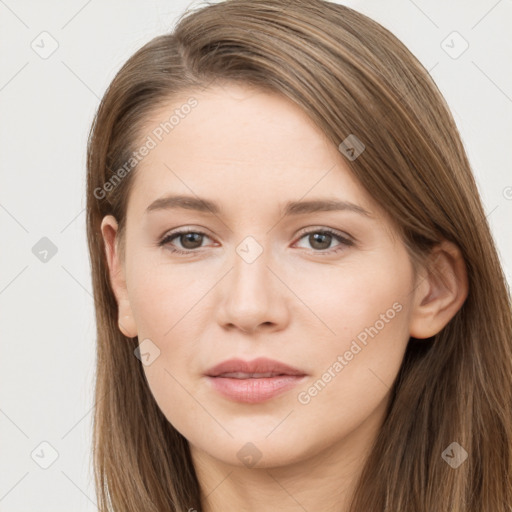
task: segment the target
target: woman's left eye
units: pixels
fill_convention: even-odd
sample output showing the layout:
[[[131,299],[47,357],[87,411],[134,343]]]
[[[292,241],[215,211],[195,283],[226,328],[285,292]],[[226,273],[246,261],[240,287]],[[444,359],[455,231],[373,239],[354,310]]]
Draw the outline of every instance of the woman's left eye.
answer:
[[[354,245],[353,240],[330,229],[324,229],[316,229],[303,234],[299,240],[300,240],[306,237],[309,244],[315,249],[320,249],[316,252],[324,252],[328,254],[342,250],[345,247]],[[333,250],[325,250],[330,248],[331,243],[333,240],[337,240],[341,243]]]
[[[299,240],[306,238],[309,244],[315,249],[314,252],[321,253],[331,253],[340,251],[345,247],[354,245],[354,243],[350,238],[341,235],[333,230],[332,229],[318,229],[303,233]],[[198,231],[180,231],[168,234],[159,242],[158,246],[169,246],[169,250],[174,253],[188,255],[194,253],[196,249],[200,248],[205,237],[209,238],[205,233]],[[179,239],[182,249],[173,247],[171,243],[175,239]],[[341,243],[334,250],[330,247],[333,240],[337,240]]]

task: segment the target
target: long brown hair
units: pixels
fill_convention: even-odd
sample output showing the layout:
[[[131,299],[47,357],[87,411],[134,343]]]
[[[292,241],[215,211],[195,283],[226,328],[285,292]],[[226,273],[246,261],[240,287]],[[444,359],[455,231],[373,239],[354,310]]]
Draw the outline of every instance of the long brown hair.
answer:
[[[422,261],[433,246],[445,238],[459,246],[467,267],[469,293],[465,303],[443,330],[429,340],[410,339],[400,372],[395,381],[386,418],[363,469],[350,512],[510,512],[512,508],[512,318],[509,292],[461,138],[445,101],[426,69],[395,36],[376,22],[348,7],[320,0],[229,0],[183,13],[172,33],[156,37],[133,55],[119,71],[104,96],[91,129],[87,165],[87,228],[97,320],[97,371],[94,428],[94,468],[100,511],[201,511],[201,494],[186,439],[167,421],[150,392],[140,361],[133,354],[140,340],[126,337],[118,329],[116,300],[111,287],[100,226],[103,216],[113,214],[119,222],[119,238],[123,240],[127,202],[136,171],[125,167],[144,134],[142,127],[156,108],[216,80],[241,82],[280,93],[295,102],[337,147],[351,133],[365,144],[364,154],[346,162],[360,183],[394,220],[414,261]],[[468,459],[454,470],[441,455],[455,441],[468,452]]]

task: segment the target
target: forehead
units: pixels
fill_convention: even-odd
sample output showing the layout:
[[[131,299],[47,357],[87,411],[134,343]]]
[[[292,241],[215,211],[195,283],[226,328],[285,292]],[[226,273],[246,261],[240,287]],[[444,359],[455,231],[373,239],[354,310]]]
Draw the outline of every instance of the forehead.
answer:
[[[238,198],[253,205],[283,203],[289,200],[297,200],[309,194],[316,197],[322,195],[358,202],[364,207],[371,210],[371,200],[352,175],[343,157],[336,148],[298,106],[282,95],[237,84],[210,87],[203,91],[189,91],[155,110],[143,126],[140,139],[152,138],[154,146],[137,166],[133,192],[139,210],[167,192],[192,194],[219,198],[219,202],[232,201]],[[191,97],[196,105],[192,108],[184,108]],[[174,114],[173,124],[168,122]]]
[[[230,161],[236,159],[247,160],[251,157],[259,161],[288,162],[294,160],[299,163],[306,161],[310,163],[315,162],[327,148],[331,145],[323,134],[300,108],[283,95],[240,84],[226,84],[210,87],[203,91],[192,90],[173,99],[153,112],[144,127],[143,134],[149,134],[160,126],[164,129],[159,146],[173,145],[178,146],[184,142],[195,150],[191,157],[204,156],[205,151],[210,158],[229,157]],[[195,106],[191,108],[185,106],[191,97],[195,99]],[[167,122],[171,117],[176,113],[171,127]]]

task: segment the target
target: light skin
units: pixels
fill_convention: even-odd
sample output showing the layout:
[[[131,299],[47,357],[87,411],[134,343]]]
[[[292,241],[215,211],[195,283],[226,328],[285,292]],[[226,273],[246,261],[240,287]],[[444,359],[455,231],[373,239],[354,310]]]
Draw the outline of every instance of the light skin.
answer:
[[[346,159],[298,107],[283,97],[240,85],[227,84],[192,93],[199,105],[139,163],[127,210],[125,260],[116,245],[117,221],[106,215],[101,225],[114,293],[119,304],[119,327],[126,336],[152,340],[161,354],[144,369],[152,393],[169,422],[189,441],[194,464],[204,496],[202,506],[206,512],[237,510],[249,512],[315,510],[344,512],[363,463],[383,421],[391,386],[398,372],[410,336],[421,339],[437,334],[457,312],[467,295],[467,276],[459,249],[445,241],[432,254],[441,279],[422,267],[415,276],[410,257],[388,217],[351,174]],[[260,404],[243,404],[221,396],[209,386],[204,371],[229,358],[251,360],[258,357],[276,359],[304,371],[308,375],[301,385]],[[297,397],[315,384],[364,329],[374,325],[397,302],[401,307],[367,343],[335,376],[305,405]],[[285,202],[335,198],[362,207],[369,215],[348,209],[283,216]],[[219,203],[220,213],[181,208],[146,210],[155,200],[173,194],[204,198]],[[142,140],[168,113],[186,101],[187,94],[154,113],[142,135]],[[175,238],[162,247],[157,244],[165,235],[179,227],[205,236]],[[254,254],[259,246],[263,252],[249,264],[236,249],[241,246]],[[259,460],[250,468],[237,455],[247,450]],[[353,243],[346,243],[321,231],[328,228]],[[171,253],[171,248],[191,251],[188,256]],[[241,244],[250,235],[258,245]]]

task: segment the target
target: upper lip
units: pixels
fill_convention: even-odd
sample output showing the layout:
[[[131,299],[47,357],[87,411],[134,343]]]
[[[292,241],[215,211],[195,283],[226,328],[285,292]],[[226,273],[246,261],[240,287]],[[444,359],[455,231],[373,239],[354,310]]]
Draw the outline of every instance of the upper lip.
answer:
[[[224,361],[207,370],[206,374],[207,376],[216,377],[226,373],[234,373],[236,372],[252,374],[265,374],[269,373],[279,375],[295,375],[302,376],[307,375],[303,371],[275,360],[262,357],[250,361],[246,361],[239,359],[232,359]]]

